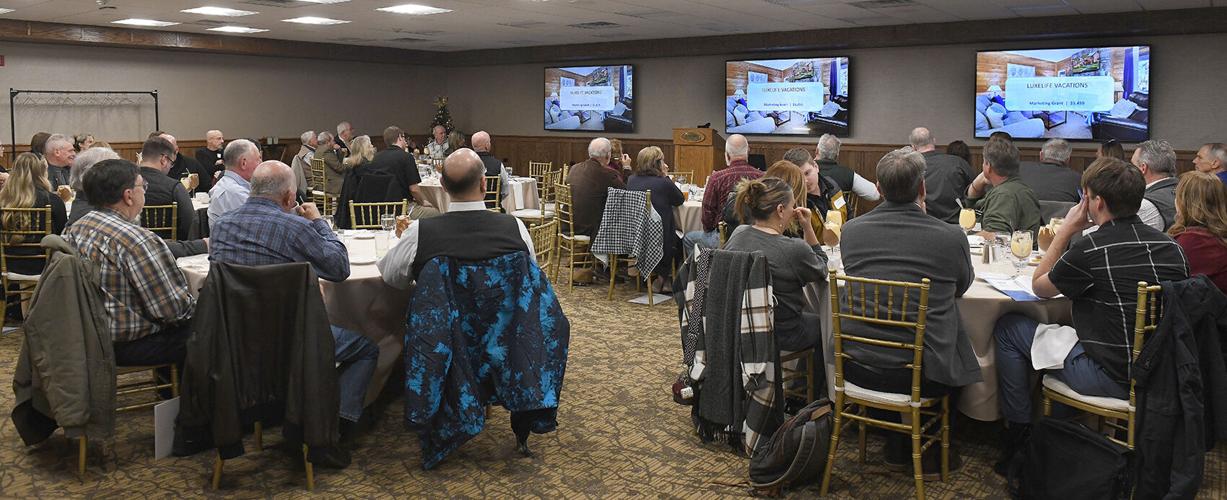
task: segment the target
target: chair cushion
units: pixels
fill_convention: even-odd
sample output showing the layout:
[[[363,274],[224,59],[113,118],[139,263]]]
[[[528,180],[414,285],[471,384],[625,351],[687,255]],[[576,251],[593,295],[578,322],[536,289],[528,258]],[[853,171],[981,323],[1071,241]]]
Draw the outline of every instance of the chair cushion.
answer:
[[[875,391],[863,388],[845,380],[844,385],[845,395],[851,397],[878,403],[894,405],[907,405],[911,403],[911,398],[910,394],[899,394]],[[921,403],[926,403],[936,398],[921,398]]]
[[[1127,412],[1131,410],[1128,400],[1096,396],[1088,396],[1080,394],[1075,391],[1062,381],[1050,375],[1045,375],[1042,382],[1044,387],[1052,391],[1074,400],[1096,406],[1116,411]]]
[[[590,236],[584,235],[576,235],[573,237],[566,235],[561,235],[560,233],[559,237],[563,239],[572,240],[579,242],[587,242],[591,240]]]
[[[555,213],[546,209],[543,216],[541,209],[522,209],[511,212],[512,215],[518,218],[530,218],[553,217]]]
[[[11,281],[26,281],[37,282],[41,277],[41,275],[26,275],[13,272],[9,272],[5,274],[6,278]]]

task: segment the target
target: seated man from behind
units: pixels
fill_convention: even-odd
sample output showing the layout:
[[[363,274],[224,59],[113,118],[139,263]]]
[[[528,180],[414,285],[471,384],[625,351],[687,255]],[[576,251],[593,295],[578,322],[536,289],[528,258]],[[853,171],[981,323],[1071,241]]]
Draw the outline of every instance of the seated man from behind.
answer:
[[[925,204],[927,212],[934,217],[949,223],[957,224],[962,200],[965,195],[967,187],[975,175],[971,167],[961,158],[936,151],[936,142],[931,132],[926,127],[917,127],[909,134],[909,143],[915,151],[923,155],[926,163],[925,178],[927,196]]]
[[[1069,142],[1063,139],[1052,139],[1044,143],[1039,154],[1039,162],[1020,162],[1020,176],[1023,183],[1033,190],[1039,201],[1078,202],[1080,198],[1079,191],[1081,176],[1067,165],[1072,152],[1072,147]]]
[[[983,171],[967,189],[967,206],[982,211],[981,226],[983,231],[1007,234],[1017,231],[1030,231],[1033,237],[1041,224],[1041,212],[1034,191],[1023,182],[1019,176],[1019,152],[1011,142],[990,139],[983,148]]]
[[[1001,409],[1008,427],[1003,436],[1003,460],[997,466],[999,473],[1026,437],[1031,422],[1033,366],[1037,366],[1082,395],[1128,399],[1138,282],[1157,284],[1162,281],[1179,281],[1188,278],[1188,263],[1179,245],[1166,235],[1142,222],[1137,214],[1145,188],[1142,172],[1122,160],[1104,157],[1093,162],[1082,175],[1083,200],[1070,210],[1034,274],[1033,289],[1040,298],[1050,298],[1062,293],[1073,301],[1073,326],[1047,325],[1016,313],[1000,317],[994,329]],[[1070,246],[1070,238],[1095,224],[1100,228]]]
[[[885,280],[919,282],[926,277],[931,281],[922,368],[921,392],[924,397],[939,397],[958,387],[981,381],[980,367],[969,339],[961,325],[957,299],[965,293],[975,278],[967,240],[958,227],[926,214],[925,155],[897,149],[885,155],[876,166],[877,185],[885,201],[871,211],[847,222],[843,227],[841,249],[846,275]],[[867,389],[900,394],[911,392],[911,371],[904,366],[912,360],[911,354],[898,349],[882,348],[854,342],[843,344],[852,358],[844,363],[845,377],[850,382]],[[911,331],[851,322],[844,328],[848,333],[892,341],[911,341]],[[910,469],[909,445],[905,435],[892,433],[885,452],[887,464]],[[928,473],[936,470],[935,456],[926,451],[923,469]],[[951,464],[958,463],[952,455]]]
[[[618,175],[607,167],[611,159],[612,149],[610,141],[605,138],[596,138],[591,141],[588,147],[589,160],[571,167],[567,180],[572,192],[574,231],[578,234],[586,235],[594,239],[601,224],[607,197],[607,189],[611,187],[621,189],[626,187]]]
[[[733,134],[726,139],[724,152],[726,168],[713,172],[707,183],[703,196],[701,220],[703,227],[703,231],[691,231],[684,236],[683,251],[688,256],[693,252],[695,245],[704,248],[717,248],[720,242],[719,238],[718,225],[723,217],[723,210],[730,193],[734,192],[738,182],[744,179],[757,179],[763,176],[763,172],[752,166],[748,162],[750,147],[747,139],[739,134]]]
[[[343,281],[349,277],[351,269],[347,250],[311,202],[300,206],[296,202],[296,178],[292,169],[279,161],[265,161],[256,168],[251,179],[251,195],[245,204],[220,221],[212,229],[210,261],[252,266],[300,262],[308,262],[320,278],[335,282]],[[359,333],[333,325],[331,329],[334,337],[336,361],[341,364],[338,382],[340,393],[340,428],[343,441],[351,439],[356,425],[362,414],[368,385],[377,364],[379,349]]]
[[[114,159],[100,161],[84,175],[83,186],[89,200],[96,207],[64,231],[63,238],[77,249],[80,255],[98,265],[103,292],[103,304],[109,329],[113,337],[115,362],[119,367],[176,363],[181,369],[186,353],[186,342],[191,333],[189,325],[197,301],[189,292],[189,285],[168,248],[160,237],[135,223],[145,203],[146,180],[142,178],[136,165],[125,160]]]

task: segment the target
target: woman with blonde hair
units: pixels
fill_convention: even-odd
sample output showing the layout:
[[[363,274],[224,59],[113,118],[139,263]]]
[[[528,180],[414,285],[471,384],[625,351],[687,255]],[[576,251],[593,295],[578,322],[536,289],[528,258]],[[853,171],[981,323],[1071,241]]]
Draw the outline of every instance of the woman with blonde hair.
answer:
[[[821,248],[818,237],[809,221],[812,214],[808,209],[797,205],[797,197],[790,182],[777,177],[765,176],[760,179],[744,181],[738,185],[735,197],[735,211],[745,217],[745,224],[737,228],[728,239],[724,249],[745,252],[761,251],[766,256],[771,274],[773,291],[777,304],[774,310],[774,327],[777,346],[782,351],[797,351],[817,346],[820,337],[819,318],[815,315],[802,313],[804,301],[803,287],[810,283],[825,282],[827,257]],[[784,235],[787,228],[794,225],[799,226],[803,234],[801,239]],[[805,193],[802,179],[800,193]],[[814,359],[823,359],[820,353]]]
[[[1219,289],[1227,293],[1227,186],[1213,174],[1191,171],[1181,175],[1175,194],[1176,217],[1169,233],[1183,249],[1189,264],[1189,275],[1204,274],[1210,278]]]
[[[658,281],[653,283],[654,291],[668,292],[670,280],[665,278],[670,277],[673,262],[680,254],[680,240],[674,229],[673,208],[681,205],[685,200],[679,188],[666,176],[669,166],[665,163],[662,150],[654,145],[640,150],[637,156],[637,171],[627,180],[626,189],[636,191],[650,191],[652,207],[661,218],[663,225],[664,246],[663,258],[654,271]]]
[[[811,213],[811,217],[818,215],[813,213],[813,208],[807,205],[807,198],[806,179],[803,170],[795,164],[786,160],[780,160],[771,165],[763,175],[763,178],[770,177],[782,180],[789,186],[794,197],[794,206],[807,208]],[[748,222],[746,214],[739,213],[735,208],[734,198],[740,190],[740,183],[726,202],[723,210],[727,231],[729,235],[740,225]],[[797,237],[802,234],[799,223],[791,222],[785,230],[785,235]],[[815,224],[811,223],[820,235],[821,220]]]
[[[47,163],[33,153],[23,153],[18,156],[9,172],[10,176],[0,193],[0,226],[7,230],[45,230],[43,219],[12,212],[7,209],[22,208],[51,208],[51,233],[60,235],[66,223],[67,217],[64,203],[59,196],[50,191],[51,187],[47,175]],[[46,262],[38,259],[7,259],[7,271],[21,274],[36,275],[41,273]],[[34,247],[7,248],[7,255],[38,255],[42,253],[41,249]],[[42,238],[31,236],[13,236],[6,243],[36,243]]]
[[[343,162],[344,169],[350,170],[361,166],[373,160],[376,151],[369,136],[365,135],[360,135],[351,140],[349,146],[350,154]]]

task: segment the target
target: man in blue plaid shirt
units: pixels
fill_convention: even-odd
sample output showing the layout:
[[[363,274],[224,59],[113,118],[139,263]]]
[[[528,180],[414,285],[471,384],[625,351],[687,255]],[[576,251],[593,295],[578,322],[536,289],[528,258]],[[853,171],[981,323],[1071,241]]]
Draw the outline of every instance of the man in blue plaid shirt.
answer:
[[[307,261],[321,279],[337,282],[346,280],[350,274],[349,252],[311,202],[300,206],[296,202],[296,178],[291,168],[280,161],[266,161],[257,166],[251,178],[251,193],[245,204],[221,218],[210,232],[210,261],[244,265],[265,265]],[[331,329],[335,339],[336,361],[342,366],[339,377],[341,430],[343,440],[349,440],[361,415],[368,384],[376,367],[379,351],[373,343],[357,332],[333,325]]]

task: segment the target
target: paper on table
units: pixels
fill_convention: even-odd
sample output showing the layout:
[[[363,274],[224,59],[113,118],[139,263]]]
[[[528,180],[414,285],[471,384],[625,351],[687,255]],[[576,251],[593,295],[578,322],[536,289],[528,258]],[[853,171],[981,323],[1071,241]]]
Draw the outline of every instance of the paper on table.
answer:
[[[985,273],[978,276],[999,291],[1017,302],[1022,302],[1039,301],[1041,299],[1035,295],[1032,286],[1030,277],[1021,275],[1013,277]]]

